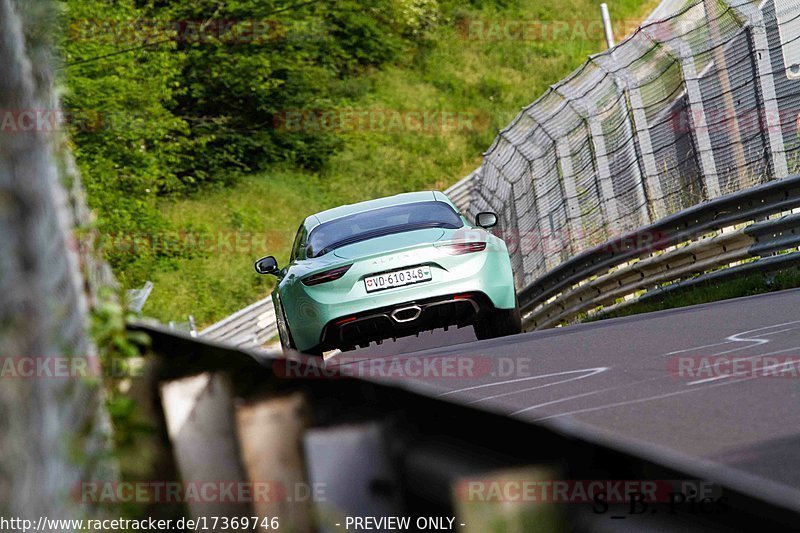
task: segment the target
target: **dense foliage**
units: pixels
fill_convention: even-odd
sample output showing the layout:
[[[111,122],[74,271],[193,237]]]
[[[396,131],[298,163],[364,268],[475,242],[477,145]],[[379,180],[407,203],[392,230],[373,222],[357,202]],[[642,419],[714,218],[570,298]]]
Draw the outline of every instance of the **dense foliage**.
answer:
[[[319,170],[341,142],[335,131],[292,130],[283,124],[283,116],[301,110],[323,111],[350,97],[352,79],[395,58],[412,44],[436,16],[435,0],[357,0],[282,2],[259,0],[179,0],[66,0],[65,5],[64,71],[68,89],[65,99],[70,115],[78,162],[84,174],[92,204],[100,213],[100,232],[109,239],[108,253],[114,267],[125,276],[136,263],[146,272],[151,259],[168,257],[176,251],[153,243],[151,236],[166,230],[154,204],[157,196],[184,194],[211,184],[228,184],[240,173],[260,170],[276,162]],[[134,253],[120,242],[138,238],[143,243]]]
[[[603,46],[603,36],[579,31],[589,21],[599,20],[596,0],[62,0],[64,22],[62,75],[66,88],[65,101],[73,115],[72,131],[77,157],[108,257],[125,288],[139,287],[148,279],[156,285],[143,312],[160,319],[184,321],[192,313],[202,327],[266,295],[275,278],[253,274],[252,260],[271,253],[284,263],[297,225],[304,215],[337,205],[405,191],[446,188],[475,168],[494,137],[519,111]],[[621,30],[653,8],[658,0],[615,0],[611,11]],[[420,115],[467,117],[463,127],[448,127],[443,119],[422,131],[405,120]],[[373,124],[341,128],[326,122],[325,115],[340,119],[348,113],[394,123],[389,127]],[[551,21],[571,21],[569,36],[546,31]],[[506,29],[524,27],[542,30],[532,36]]]

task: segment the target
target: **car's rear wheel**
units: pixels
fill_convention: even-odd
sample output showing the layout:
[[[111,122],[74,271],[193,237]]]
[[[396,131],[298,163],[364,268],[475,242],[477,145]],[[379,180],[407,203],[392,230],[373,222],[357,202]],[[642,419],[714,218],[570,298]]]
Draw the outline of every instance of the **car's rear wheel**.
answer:
[[[278,321],[278,328],[279,336],[282,347],[284,351],[289,350],[296,350],[296,348],[288,326],[285,315],[281,309],[281,320]]]
[[[522,333],[521,317],[518,305],[514,309],[504,310],[505,309],[496,310],[488,316],[479,319],[473,326],[476,337],[480,340],[495,338]]]

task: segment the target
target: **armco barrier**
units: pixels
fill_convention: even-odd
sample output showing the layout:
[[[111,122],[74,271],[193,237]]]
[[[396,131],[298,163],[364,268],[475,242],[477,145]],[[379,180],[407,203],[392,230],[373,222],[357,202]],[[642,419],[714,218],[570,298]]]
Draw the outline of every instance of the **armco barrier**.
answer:
[[[290,521],[299,519],[296,504],[319,520],[320,531],[337,530],[333,522],[340,516],[382,515],[378,508],[403,516],[452,516],[465,523],[464,501],[486,514],[492,502],[465,499],[458,480],[492,478],[501,482],[538,472],[566,480],[689,480],[715,486],[714,498],[723,498],[724,507],[713,512],[693,512],[687,504],[677,513],[666,501],[648,507],[648,513],[619,522],[610,515],[629,514],[627,503],[616,512],[597,512],[591,502],[564,502],[545,506],[560,517],[561,526],[546,531],[614,531],[633,521],[641,530],[685,531],[687,519],[698,531],[725,528],[738,531],[782,530],[800,520],[800,503],[777,486],[729,468],[647,447],[577,422],[540,421],[535,423],[432,396],[436,391],[410,380],[383,382],[379,377],[361,378],[327,367],[317,358],[271,351],[243,351],[148,324],[131,324],[130,329],[150,335],[154,356],[148,363],[150,385],[134,384],[136,390],[162,391],[156,404],[164,411],[168,428],[157,428],[159,434],[170,435],[161,453],[175,464],[163,464],[160,481],[171,482],[168,476],[180,474],[183,484],[199,480],[235,479],[243,485],[265,480],[275,461],[264,463],[255,452],[281,451],[280,479],[324,484],[324,499],[277,502],[274,512],[281,518],[281,529],[292,529]],[[545,502],[524,499],[510,506],[519,510],[534,510]],[[218,513],[249,513],[247,505],[219,508]],[[297,447],[318,452],[305,457],[314,464],[304,466]],[[312,380],[286,374],[287,363],[297,370],[298,376],[320,376]],[[453,529],[480,531],[473,522]],[[232,450],[232,457],[215,455],[219,449]],[[377,462],[383,465],[378,477],[374,469]],[[169,510],[155,505],[151,513]],[[188,507],[189,514],[204,512]]]
[[[777,220],[753,224],[741,231],[704,238],[708,234],[725,228],[777,214],[800,207],[800,176],[794,176],[716,199],[689,209],[595,247],[563,263],[519,293],[520,305],[528,315],[525,320],[530,329],[553,326],[601,304],[612,305],[616,299],[641,289],[676,280],[751,257],[755,257],[799,246],[798,219],[793,214]],[[687,247],[664,252],[667,248],[687,242]],[[650,236],[647,246],[640,246],[642,235]],[[631,262],[646,257],[643,261]]]
[[[212,341],[224,342],[236,347],[247,348],[253,348],[262,346],[278,333],[274,308],[271,295],[243,309],[221,321],[212,325],[200,332],[200,336]]]

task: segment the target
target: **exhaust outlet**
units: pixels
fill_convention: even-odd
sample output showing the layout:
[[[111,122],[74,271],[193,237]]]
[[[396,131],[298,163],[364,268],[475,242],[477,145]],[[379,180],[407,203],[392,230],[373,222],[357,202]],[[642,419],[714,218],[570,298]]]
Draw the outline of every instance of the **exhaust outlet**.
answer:
[[[420,306],[414,305],[395,309],[390,315],[393,320],[398,323],[403,323],[410,322],[417,319],[420,315],[422,310]]]

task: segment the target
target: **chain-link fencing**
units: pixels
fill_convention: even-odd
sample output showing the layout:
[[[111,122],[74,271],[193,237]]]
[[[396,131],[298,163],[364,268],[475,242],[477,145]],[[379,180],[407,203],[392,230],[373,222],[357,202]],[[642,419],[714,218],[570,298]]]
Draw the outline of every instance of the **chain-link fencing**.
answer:
[[[525,109],[498,135],[472,181],[471,213],[492,209],[502,215],[501,231],[512,253],[518,289],[522,289],[567,260],[602,243],[700,203],[800,171],[798,116],[800,109],[800,55],[800,3],[787,0],[748,1],[738,0],[666,0],[643,26],[613,49],[591,57],[585,64]]]

